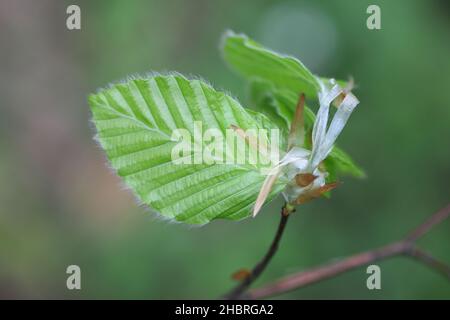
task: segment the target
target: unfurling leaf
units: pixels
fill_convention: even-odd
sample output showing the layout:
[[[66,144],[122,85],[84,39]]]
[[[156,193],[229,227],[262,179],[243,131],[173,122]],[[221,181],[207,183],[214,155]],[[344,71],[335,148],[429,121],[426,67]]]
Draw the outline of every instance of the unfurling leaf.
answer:
[[[227,31],[224,36],[222,42],[222,49],[224,58],[231,68],[247,79],[249,83],[251,101],[256,108],[268,116],[283,132],[288,132],[295,113],[297,100],[300,93],[304,93],[307,99],[312,99],[316,97],[320,89],[320,81],[329,83],[330,79],[315,76],[296,58],[281,54],[266,48],[245,35]],[[347,174],[357,177],[363,177],[364,173],[352,160],[349,156],[335,146],[326,161],[327,167],[332,177]],[[305,105],[304,115],[305,121],[305,132],[310,131],[315,120],[315,114]],[[348,83],[341,81],[336,82],[350,92],[353,85],[353,79]],[[342,99],[342,96],[334,102],[337,106]]]
[[[278,89],[287,89],[295,92],[297,95],[303,92],[309,98],[315,97],[320,88],[319,80],[297,59],[293,57],[277,53],[264,47],[253,40],[242,34],[235,34],[232,30],[225,33],[222,44],[223,55],[225,59],[235,71],[248,78],[258,78],[271,81]]]

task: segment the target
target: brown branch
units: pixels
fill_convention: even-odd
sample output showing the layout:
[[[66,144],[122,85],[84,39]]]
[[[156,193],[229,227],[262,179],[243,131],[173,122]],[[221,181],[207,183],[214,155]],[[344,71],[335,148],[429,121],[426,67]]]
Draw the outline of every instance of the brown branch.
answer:
[[[441,273],[450,280],[450,267],[446,264],[438,260],[432,256],[432,255],[425,251],[419,248],[415,247],[413,247],[408,254],[410,257],[415,259],[423,263],[433,269]]]
[[[263,258],[250,272],[241,282],[241,283],[229,292],[224,298],[227,299],[237,299],[241,297],[242,293],[246,291],[251,284],[257,279],[267,266],[270,261],[276,252],[278,248],[281,239],[286,225],[288,220],[289,214],[293,211],[285,207],[287,206],[283,206],[280,214],[281,216],[277,231],[271,245]]]
[[[415,242],[421,237],[430,231],[432,227],[440,223],[450,216],[450,204],[436,213],[414,230],[406,237],[400,241],[372,250],[351,256],[342,260],[308,270],[292,274],[262,287],[250,290],[242,297],[252,299],[258,299],[280,294],[296,289],[327,279],[356,268],[365,265],[391,257],[401,255],[411,257],[444,275],[450,280],[450,267],[432,256],[428,253],[416,247]]]
[[[410,242],[414,242],[431,230],[432,227],[440,223],[450,216],[450,212],[450,204],[440,210],[436,213],[434,214],[423,223],[413,230],[406,238],[406,240]]]

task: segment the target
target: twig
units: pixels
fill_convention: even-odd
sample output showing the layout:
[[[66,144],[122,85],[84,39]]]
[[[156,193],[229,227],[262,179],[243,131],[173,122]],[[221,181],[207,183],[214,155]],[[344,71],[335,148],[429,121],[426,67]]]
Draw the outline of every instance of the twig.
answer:
[[[358,267],[391,257],[401,255],[411,257],[444,275],[450,280],[450,267],[432,256],[428,253],[416,247],[415,242],[421,237],[430,231],[432,227],[440,223],[450,216],[450,204],[436,213],[414,230],[406,237],[400,241],[389,244],[380,248],[351,256],[342,260],[301,272],[295,273],[280,279],[270,284],[249,291],[240,297],[252,299],[259,299],[283,293],[315,283],[348,271]]]
[[[450,280],[450,268],[449,266],[433,257],[432,255],[425,251],[419,248],[415,247],[413,247],[408,254],[408,256],[412,257],[425,264],[439,272]]]
[[[269,249],[263,258],[249,273],[242,281],[241,283],[228,293],[225,297],[227,299],[238,299],[259,276],[264,270],[276,252],[287,222],[289,214],[296,209],[291,205],[286,203],[282,208],[280,222],[274,239]],[[288,138],[287,152],[289,152],[294,145],[296,141],[303,144],[304,136],[304,109],[305,97],[304,93],[300,93],[294,117],[290,125],[290,130]],[[262,186],[254,207],[253,218],[258,213],[265,201],[280,171],[271,177],[267,177]]]
[[[281,216],[277,231],[271,245],[263,258],[250,272],[241,283],[229,292],[224,298],[227,299],[238,299],[248,288],[260,275],[264,270],[278,249],[279,243],[281,239],[286,225],[288,220],[289,214],[293,211],[288,209],[284,206],[281,211],[280,216]]]
[[[411,232],[407,237],[406,240],[410,242],[414,242],[424,235],[428,232],[429,232],[432,227],[440,223],[450,216],[450,212],[450,204],[440,210],[436,213],[434,214],[428,219]]]

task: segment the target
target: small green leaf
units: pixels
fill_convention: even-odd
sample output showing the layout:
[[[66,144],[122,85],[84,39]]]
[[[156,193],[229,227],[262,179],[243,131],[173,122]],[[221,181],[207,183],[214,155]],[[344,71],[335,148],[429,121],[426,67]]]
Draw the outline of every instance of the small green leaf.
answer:
[[[117,84],[90,96],[89,100],[99,141],[106,153],[111,165],[142,202],[150,207],[166,218],[192,224],[204,224],[219,218],[238,220],[249,216],[265,177],[260,170],[265,166],[259,161],[255,164],[216,164],[180,164],[172,162],[172,150],[180,142],[173,138],[174,129],[185,129],[194,136],[196,128],[194,122],[201,122],[201,130],[218,129],[225,137],[227,128],[233,125],[243,129],[259,129],[278,128],[267,117],[254,111],[247,111],[234,99],[199,80],[189,80],[180,75],[156,75],[146,78],[129,80],[125,83]],[[279,180],[270,194],[268,202],[284,188],[286,181]],[[247,159],[252,153],[226,143],[225,148],[232,148]],[[201,146],[207,150],[208,146],[202,138]],[[266,136],[267,141],[271,144],[270,137]]]
[[[277,89],[286,89],[292,91],[296,94],[304,93],[309,98],[316,97],[317,93],[320,88],[319,80],[297,59],[293,57],[277,53],[264,47],[246,36],[242,34],[236,34],[229,30],[224,36],[222,44],[222,49],[224,58],[233,69],[245,77],[250,78],[259,78],[272,82]]]

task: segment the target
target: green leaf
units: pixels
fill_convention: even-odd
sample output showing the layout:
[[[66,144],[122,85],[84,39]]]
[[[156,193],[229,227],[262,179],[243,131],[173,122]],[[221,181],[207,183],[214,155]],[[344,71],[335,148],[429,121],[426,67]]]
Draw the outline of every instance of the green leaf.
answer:
[[[289,90],[293,92],[297,95],[303,92],[309,98],[315,98],[320,87],[319,80],[296,58],[275,52],[266,48],[242,34],[236,34],[231,31],[225,33],[222,44],[222,49],[224,58],[235,71],[248,78],[260,78],[264,80],[269,81],[278,89]]]
[[[350,156],[341,149],[335,146],[327,158],[324,162],[325,166],[330,173],[330,175],[334,174],[338,176],[341,175],[350,175],[358,178],[362,178],[366,177],[365,172],[358,166],[354,163]],[[336,181],[336,177],[330,177],[330,181]]]
[[[259,158],[256,164],[249,164],[248,159],[253,152],[246,141],[247,152],[241,148],[226,143],[226,150],[232,149],[246,159],[245,164],[189,163],[181,164],[172,162],[172,150],[179,142],[173,135],[175,129],[185,129],[194,136],[197,130],[218,129],[225,137],[227,128],[234,125],[244,130],[277,128],[268,118],[254,111],[248,112],[234,99],[199,80],[189,80],[180,75],[156,75],[145,78],[129,80],[125,83],[116,84],[89,96],[89,100],[99,141],[106,153],[111,165],[142,202],[150,207],[166,218],[192,224],[204,224],[219,218],[238,220],[249,216],[253,205],[265,177],[260,171],[264,166]],[[268,202],[283,189],[286,182],[279,180],[270,195]],[[199,144],[206,151],[210,146],[202,140]],[[201,122],[200,128],[195,127],[196,120]],[[272,143],[270,137],[266,136],[267,142]]]

